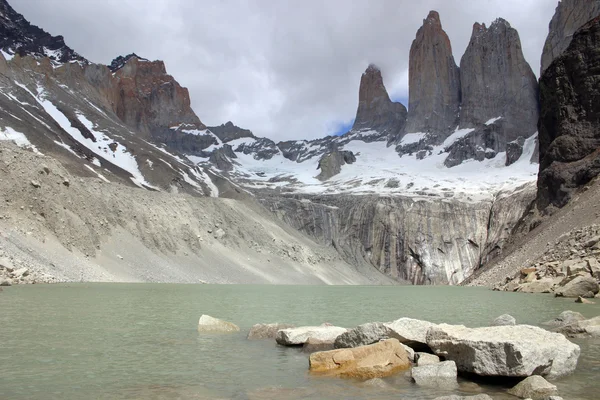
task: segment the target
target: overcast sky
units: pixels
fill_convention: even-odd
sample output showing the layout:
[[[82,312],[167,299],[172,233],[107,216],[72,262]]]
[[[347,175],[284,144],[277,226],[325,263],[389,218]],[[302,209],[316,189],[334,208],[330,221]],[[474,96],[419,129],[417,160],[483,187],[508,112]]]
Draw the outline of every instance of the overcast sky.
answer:
[[[257,135],[282,140],[320,137],[338,132],[352,122],[357,110],[359,78],[370,62],[381,67],[385,84],[391,97],[407,105],[409,49],[416,32],[431,9],[439,11],[443,26],[450,38],[457,65],[467,46],[474,22],[485,22],[488,26],[496,17],[504,17],[519,32],[525,57],[538,75],[541,52],[557,0],[245,0],[10,0],[12,6],[30,21],[55,35],[63,35],[68,45],[93,62],[108,64],[116,56],[134,52],[143,57],[164,60],[168,71],[181,85],[189,88],[194,110],[206,125],[218,125],[229,120],[240,126],[250,129]]]

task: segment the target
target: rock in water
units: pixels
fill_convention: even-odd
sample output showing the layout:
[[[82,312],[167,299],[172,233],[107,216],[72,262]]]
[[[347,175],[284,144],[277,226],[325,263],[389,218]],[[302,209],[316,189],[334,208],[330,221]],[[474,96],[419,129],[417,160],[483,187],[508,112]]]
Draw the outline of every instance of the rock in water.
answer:
[[[600,17],[596,17],[578,30],[575,34],[567,50],[548,67],[540,79],[540,93],[541,109],[539,125],[539,144],[540,170],[538,176],[538,207],[541,211],[551,204],[560,208],[568,202],[573,191],[586,184],[600,173],[600,154],[597,150],[600,146],[600,132],[597,128],[600,124],[600,101],[596,101],[600,96],[600,88],[597,83],[600,79],[600,54],[597,50],[600,46]]]
[[[450,388],[458,386],[457,379],[457,368],[454,361],[446,361],[433,364],[413,367],[411,371],[411,375],[416,384],[423,386],[430,386]]]
[[[299,346],[305,344],[310,339],[319,341],[323,343],[335,343],[336,338],[347,331],[345,328],[333,326],[310,326],[308,327],[302,327],[279,330],[276,335],[275,339],[278,344],[286,346]]]
[[[514,387],[508,390],[508,393],[521,398],[530,398],[534,400],[541,400],[553,395],[557,394],[557,388],[555,385],[551,384],[542,377],[537,375],[526,378]]]
[[[230,322],[225,321],[212,317],[208,315],[202,315],[199,320],[198,327],[198,331],[202,333],[222,333],[237,332],[241,329],[236,325]]]
[[[397,339],[388,339],[371,345],[345,349],[339,349],[311,354],[309,368],[311,372],[343,377],[363,379],[383,378],[394,374],[400,371],[410,368],[411,364],[408,358],[408,355]]]
[[[558,4],[554,15],[549,25],[549,32],[544,45],[541,61],[541,69],[540,76],[542,76],[545,70],[549,67],[553,60],[560,56],[568,47],[575,32],[586,23],[600,14],[600,0],[561,0]]]
[[[413,348],[417,348],[418,349],[427,347],[427,333],[430,328],[436,326],[436,324],[426,321],[409,318],[402,318],[385,324],[390,330],[394,332],[395,337],[399,339],[401,343],[405,344]]]
[[[558,317],[551,321],[544,323],[546,325],[558,327],[564,326],[575,323],[579,321],[585,320],[585,317],[581,313],[568,310],[562,312]]]
[[[409,108],[406,132],[429,132],[447,134],[457,126],[460,102],[460,78],[459,69],[454,60],[450,41],[442,26],[438,12],[432,10],[419,29],[411,46],[409,57]]]
[[[510,315],[508,314],[504,314],[494,319],[494,320],[491,325],[492,326],[507,326],[516,325],[516,319]]]
[[[250,330],[248,334],[247,339],[251,340],[270,339],[274,339],[278,331],[282,329],[294,328],[295,326],[288,324],[272,323],[270,324],[255,324]]]
[[[536,327],[525,325],[472,328],[442,324],[430,329],[427,334],[427,343],[435,353],[445,358],[456,362],[458,370],[483,376],[526,377],[534,374],[554,379],[571,373],[575,370],[580,352],[580,348],[566,339],[563,335],[547,331]]]
[[[351,348],[373,344],[385,339],[394,338],[400,339],[393,330],[392,330],[383,323],[379,322],[369,323],[363,324],[344,333],[337,337],[335,341],[335,348]]]
[[[403,130],[406,123],[407,113],[406,107],[400,103],[391,101],[382,79],[381,71],[375,65],[371,64],[362,75],[360,84],[359,95],[359,102],[355,120],[352,129],[353,131],[366,130],[375,130],[381,133],[385,132],[389,135],[394,135],[399,133]]]
[[[554,330],[559,332],[569,337],[577,338],[594,337],[600,337],[600,316],[595,318],[574,321],[568,324],[560,326]]]
[[[469,44],[460,62],[460,77],[462,100],[460,114],[460,128],[475,128],[494,118],[502,117],[500,137],[504,144],[516,140],[519,136],[528,137],[537,132],[538,112],[538,85],[536,77],[523,55],[518,32],[504,19],[498,18],[488,28],[483,24],[475,23]]]
[[[580,296],[586,296],[589,292],[598,293],[600,289],[596,279],[589,276],[576,276],[575,278],[569,281],[555,291],[555,296],[560,297],[565,297],[576,298]]]

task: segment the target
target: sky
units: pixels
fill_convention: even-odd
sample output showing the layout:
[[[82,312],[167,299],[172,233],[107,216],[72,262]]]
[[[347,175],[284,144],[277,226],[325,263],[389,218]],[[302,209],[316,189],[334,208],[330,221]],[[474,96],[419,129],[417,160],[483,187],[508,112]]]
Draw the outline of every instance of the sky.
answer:
[[[164,60],[168,73],[189,90],[194,111],[207,126],[219,125],[228,121],[274,140],[311,139],[342,132],[350,127],[356,113],[360,76],[372,62],[381,69],[385,85],[391,98],[408,106],[408,54],[415,34],[430,10],[438,10],[444,29],[450,38],[457,65],[467,46],[474,21],[489,24],[498,17],[506,19],[519,32],[525,57],[535,73],[539,74],[541,53],[557,0],[322,0],[9,0],[10,4],[28,20],[54,35],[64,35],[66,44],[93,62],[107,64],[117,56],[134,52],[144,58]]]

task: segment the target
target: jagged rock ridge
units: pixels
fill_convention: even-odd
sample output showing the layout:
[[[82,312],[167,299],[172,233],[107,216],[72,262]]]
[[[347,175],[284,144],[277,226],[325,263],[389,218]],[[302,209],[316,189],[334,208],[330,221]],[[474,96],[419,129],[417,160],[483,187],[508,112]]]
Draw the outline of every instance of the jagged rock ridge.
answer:
[[[600,17],[596,17],[581,28],[574,34],[570,46],[546,70],[540,80],[541,115],[539,123],[539,138],[540,170],[538,180],[538,207],[543,210],[550,205],[561,207],[567,203],[573,191],[585,184],[600,173],[600,100],[600,51]]]
[[[18,13],[10,6],[6,0],[0,0],[0,49],[6,53],[12,55],[17,54],[21,56],[30,55],[38,58],[45,57],[60,63],[64,63],[74,61],[87,64],[88,61],[66,45],[62,36],[53,36],[42,29],[29,23],[22,15]]]
[[[429,132],[443,136],[449,133],[457,126],[459,109],[461,96],[460,91],[460,78],[459,69],[455,63],[449,38],[442,27],[439,15],[436,11],[431,11],[419,29],[411,46],[409,60],[409,108],[406,132]]]
[[[549,25],[549,33],[545,42],[541,59],[541,67],[540,78],[555,58],[561,55],[563,51],[567,49],[572,39],[575,32],[582,26],[596,16],[600,15],[600,0],[560,0],[554,15]]]

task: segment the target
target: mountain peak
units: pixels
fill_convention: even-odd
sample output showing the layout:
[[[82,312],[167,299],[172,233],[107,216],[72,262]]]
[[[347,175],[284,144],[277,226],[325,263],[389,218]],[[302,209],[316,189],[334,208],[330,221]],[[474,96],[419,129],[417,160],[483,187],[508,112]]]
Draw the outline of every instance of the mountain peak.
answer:
[[[63,36],[53,36],[42,29],[30,23],[20,14],[15,11],[6,0],[0,0],[0,49],[9,55],[32,56],[38,58],[47,57],[57,63],[78,62],[88,64],[87,60],[65,44]]]
[[[149,61],[149,60],[139,56],[134,53],[132,53],[125,56],[119,56],[112,60],[111,64],[109,65],[109,69],[113,72],[114,72],[118,70],[124,66],[130,59],[135,58],[142,61]]]
[[[424,20],[424,24],[436,25],[441,27],[441,22],[440,17],[438,12],[434,10],[431,10],[428,15],[426,19]]]

